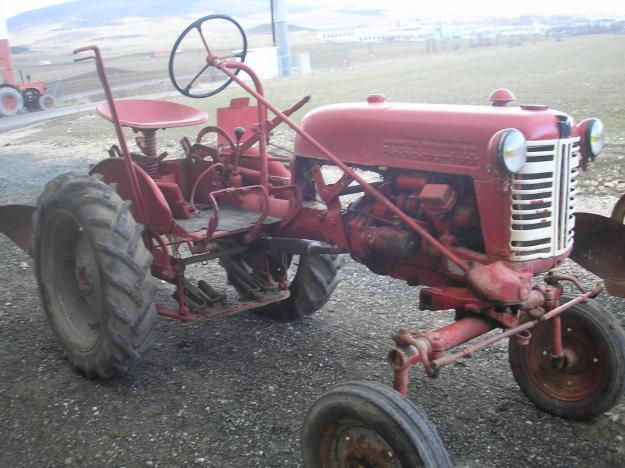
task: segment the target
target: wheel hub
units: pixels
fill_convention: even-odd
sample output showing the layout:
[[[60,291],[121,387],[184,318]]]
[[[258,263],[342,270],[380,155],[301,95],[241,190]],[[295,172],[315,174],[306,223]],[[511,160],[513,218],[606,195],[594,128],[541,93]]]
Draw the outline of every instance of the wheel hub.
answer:
[[[563,357],[555,358],[550,354],[551,346],[550,327],[544,327],[537,331],[528,350],[529,369],[536,384],[542,387],[545,392],[557,399],[564,401],[578,401],[587,398],[594,393],[601,383],[605,369],[601,350],[596,345],[591,335],[586,332],[580,324],[573,323],[565,316],[563,320],[562,338],[563,342]]]
[[[5,109],[10,112],[14,111],[17,107],[18,104],[16,99],[12,96],[9,95],[4,97],[2,102]]]
[[[98,264],[88,236],[79,223],[71,214],[62,211],[56,213],[46,233],[45,252],[46,260],[43,280],[49,292],[50,306],[56,311],[54,320],[58,323],[57,327],[67,345],[79,352],[86,352],[93,348],[99,339],[103,307],[103,299],[100,283]]]
[[[334,447],[331,448],[330,459],[330,466],[335,467],[362,468],[386,468],[401,467],[402,465],[394,452],[387,442],[377,433],[373,430],[355,422],[354,424],[344,425],[338,430],[334,439]]]

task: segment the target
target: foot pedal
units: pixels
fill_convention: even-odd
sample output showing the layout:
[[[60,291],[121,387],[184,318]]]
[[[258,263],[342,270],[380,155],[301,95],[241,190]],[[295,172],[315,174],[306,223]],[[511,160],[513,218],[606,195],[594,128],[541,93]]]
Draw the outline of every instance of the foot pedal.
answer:
[[[210,315],[216,309],[221,309],[226,306],[226,299],[225,295],[217,291],[205,281],[199,280],[197,287],[185,279],[184,291],[185,301],[191,313],[201,315]],[[178,300],[178,291],[173,294],[174,299]]]
[[[233,257],[225,257],[220,260],[220,264],[224,267],[227,272],[228,282],[236,289],[243,300],[253,300],[260,301],[268,295],[275,294],[279,292],[278,284],[268,278],[254,272],[252,268],[240,259]]]

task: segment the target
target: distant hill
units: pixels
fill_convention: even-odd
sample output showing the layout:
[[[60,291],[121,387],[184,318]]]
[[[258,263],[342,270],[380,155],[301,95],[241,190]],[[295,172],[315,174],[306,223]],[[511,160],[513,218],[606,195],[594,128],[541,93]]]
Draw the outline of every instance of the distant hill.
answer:
[[[71,2],[52,6],[23,13],[8,19],[8,27],[10,32],[17,32],[24,29],[49,24],[62,24],[65,28],[78,27],[89,27],[100,26],[126,18],[133,17],[139,17],[148,18],[155,17],[195,15],[199,17],[203,14],[222,13],[234,16],[246,16],[257,13],[261,13],[269,9],[269,2],[265,0],[230,0],[226,2],[213,2],[197,0],[106,0],[102,1],[84,0],[76,0]]]

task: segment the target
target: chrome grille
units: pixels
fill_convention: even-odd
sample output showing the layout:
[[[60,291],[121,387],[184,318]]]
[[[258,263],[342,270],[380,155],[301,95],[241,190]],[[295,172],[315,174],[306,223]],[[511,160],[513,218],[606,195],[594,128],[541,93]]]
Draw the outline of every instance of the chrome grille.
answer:
[[[563,253],[572,245],[573,237],[576,181],[580,159],[579,137],[567,139],[538,141],[529,141],[527,162],[519,172],[512,177],[510,235],[511,261],[522,261],[557,256]]]

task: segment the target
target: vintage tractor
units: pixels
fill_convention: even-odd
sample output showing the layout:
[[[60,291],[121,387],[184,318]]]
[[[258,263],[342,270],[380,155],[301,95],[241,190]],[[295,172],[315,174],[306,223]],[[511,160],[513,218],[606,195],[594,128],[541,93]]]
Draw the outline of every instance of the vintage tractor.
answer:
[[[306,467],[378,466],[450,466],[449,458],[435,430],[407,398],[409,368],[420,361],[431,378],[438,375],[443,367],[508,337],[509,360],[515,380],[531,401],[544,410],[567,419],[589,419],[616,405],[625,390],[625,337],[618,322],[595,299],[602,287],[585,288],[575,277],[551,272],[570,255],[574,245],[576,177],[603,149],[603,127],[597,118],[576,123],[569,115],[539,105],[511,107],[512,94],[503,88],[491,94],[492,106],[393,104],[380,95],[370,95],[364,103],[332,105],[316,109],[297,124],[289,116],[308,101],[308,97],[282,112],[264,98],[262,83],[244,62],[248,43],[240,26],[228,16],[210,15],[191,24],[174,44],[169,69],[173,85],[185,96],[205,99],[235,82],[256,100],[238,98],[217,112],[217,125],[202,128],[193,141],[183,137],[184,159],[172,159],[157,150],[157,130],[205,123],[207,115],[181,104],[135,99],[114,101],[97,47],[76,50],[94,54],[78,60],[94,59],[108,100],[97,112],[113,123],[119,142],[88,176],[65,174],[49,182],[35,206],[10,206],[1,208],[2,230],[32,256],[45,312],[71,364],[85,376],[107,378],[130,370],[147,350],[156,313],[185,321],[214,319],[253,309],[276,319],[295,320],[312,314],[324,304],[336,286],[341,254],[347,253],[373,271],[419,287],[421,310],[455,310],[455,321],[431,332],[398,331],[387,359],[394,370],[394,390],[372,382],[351,382],[334,387],[318,399],[307,416],[302,435]],[[205,279],[194,285],[184,273],[189,265],[217,259],[239,297],[235,303]],[[202,41],[203,59],[199,73],[181,83],[177,71],[177,48],[192,35]],[[268,154],[272,130],[283,122],[297,133],[292,159]],[[155,303],[152,276],[173,284],[176,307]],[[210,33],[229,27],[237,33],[240,42],[217,54]],[[139,133],[136,152],[128,149],[123,126]],[[564,297],[562,284],[567,282],[579,291]],[[578,229],[576,235],[596,250],[596,246]],[[298,255],[296,274],[290,276],[288,269]],[[449,351],[473,339],[473,344],[453,353]],[[476,340],[496,328],[503,331]]]
[[[29,111],[47,110],[52,108],[55,104],[54,96],[48,94],[46,84],[42,81],[32,81],[28,75],[25,81],[22,76],[21,84],[17,82],[13,68],[13,63],[10,45],[7,37],[8,35],[4,18],[0,17],[0,117],[14,116],[20,112],[25,108]]]

